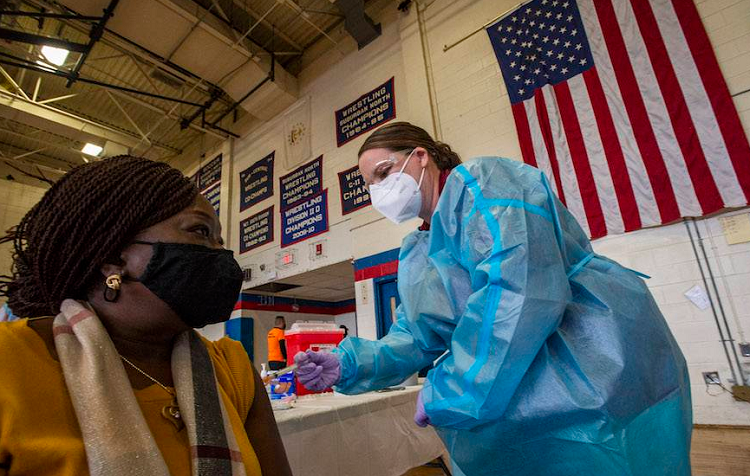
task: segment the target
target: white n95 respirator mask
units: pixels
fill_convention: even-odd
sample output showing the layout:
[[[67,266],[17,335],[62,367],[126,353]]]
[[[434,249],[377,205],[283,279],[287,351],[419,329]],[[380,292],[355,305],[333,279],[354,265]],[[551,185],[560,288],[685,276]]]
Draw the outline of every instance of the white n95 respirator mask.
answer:
[[[399,224],[418,216],[422,206],[422,199],[420,190],[425,171],[423,167],[419,183],[410,175],[403,172],[414,153],[413,149],[399,172],[387,176],[380,182],[369,185],[369,191],[373,207],[384,216],[393,222]]]

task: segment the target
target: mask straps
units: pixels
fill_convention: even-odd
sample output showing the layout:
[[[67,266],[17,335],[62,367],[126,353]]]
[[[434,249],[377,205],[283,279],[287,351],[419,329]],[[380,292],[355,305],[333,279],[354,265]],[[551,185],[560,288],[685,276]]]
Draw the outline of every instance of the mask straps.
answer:
[[[154,246],[158,243],[153,242],[149,242],[138,240],[132,240],[131,243],[134,244],[138,244]]]
[[[409,162],[413,155],[416,148],[414,148],[409,154],[404,164],[399,171],[399,177],[400,179],[400,175],[403,174],[404,171]]]
[[[422,170],[418,184],[417,190],[414,194],[418,193],[421,187],[425,173],[426,167],[423,167]]]

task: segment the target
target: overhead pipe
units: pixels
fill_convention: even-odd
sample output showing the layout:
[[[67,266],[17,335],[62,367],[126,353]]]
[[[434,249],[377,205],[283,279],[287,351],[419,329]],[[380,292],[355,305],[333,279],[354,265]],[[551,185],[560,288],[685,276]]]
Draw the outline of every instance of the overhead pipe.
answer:
[[[104,12],[100,20],[93,26],[89,35],[89,42],[85,50],[79,58],[75,66],[71,72],[66,87],[70,88],[78,77],[81,69],[85,61],[96,43],[101,37],[104,31],[107,22],[113,15],[119,0],[111,0]]]
[[[728,340],[730,344],[735,362],[740,373],[742,385],[746,385],[747,383],[744,373],[742,370],[742,365],[738,356],[734,338],[725,313],[722,300],[717,287],[716,280],[705,249],[702,236],[694,218],[692,220],[694,224],[700,247],[706,263],[706,266],[713,289],[716,296],[719,309],[727,334]]]
[[[98,21],[103,17],[93,16],[88,16],[73,14],[66,14],[42,12],[12,11],[0,10],[0,16],[15,16],[39,18],[46,18],[65,19],[85,21]]]
[[[684,221],[689,236],[692,247],[699,269],[703,283],[706,288],[706,292],[712,313],[719,335],[722,346],[730,369],[733,380],[737,383],[737,377],[727,346],[727,342],[733,342],[733,339],[725,339],[724,332],[721,326],[714,302],[714,300],[709,290],[709,286],[704,271],[695,241],[689,225],[689,220]],[[718,292],[716,293],[717,300],[719,298]],[[696,233],[698,233],[698,228],[696,224]],[[695,226],[695,222],[693,218],[693,223]],[[741,374],[741,367],[739,367],[740,372]],[[708,261],[706,257],[706,265]]]
[[[4,28],[0,28],[0,39],[5,39],[11,41],[15,41],[23,43],[39,45],[46,45],[58,48],[62,48],[74,52],[83,53],[86,49],[88,45],[55,38],[51,38],[39,35]]]

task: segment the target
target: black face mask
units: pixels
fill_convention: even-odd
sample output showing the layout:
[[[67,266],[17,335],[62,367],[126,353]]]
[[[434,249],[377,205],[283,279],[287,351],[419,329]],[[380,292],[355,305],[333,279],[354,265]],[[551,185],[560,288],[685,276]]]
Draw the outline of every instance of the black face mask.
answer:
[[[134,241],[133,243],[149,245],[153,246],[153,254],[144,273],[136,281],[140,282],[160,299],[169,305],[185,323],[194,328],[225,321],[229,318],[239,297],[243,280],[243,274],[231,250],[214,249],[199,245],[190,244]]]

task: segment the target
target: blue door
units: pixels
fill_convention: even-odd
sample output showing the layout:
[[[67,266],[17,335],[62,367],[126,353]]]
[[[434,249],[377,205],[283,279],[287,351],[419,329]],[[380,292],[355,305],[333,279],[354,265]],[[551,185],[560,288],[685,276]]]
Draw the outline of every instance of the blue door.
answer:
[[[391,326],[397,320],[396,309],[400,304],[400,299],[397,287],[397,275],[392,275],[374,279],[374,284],[376,300],[377,326],[378,339],[384,337],[388,332]],[[430,365],[419,371],[419,377],[425,377],[427,372],[434,367]]]
[[[391,326],[396,320],[396,309],[400,303],[400,298],[398,294],[397,284],[398,280],[396,274],[375,279],[374,282],[376,301],[377,325],[377,334],[379,339],[387,334]]]

